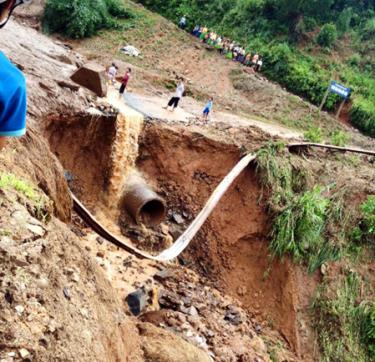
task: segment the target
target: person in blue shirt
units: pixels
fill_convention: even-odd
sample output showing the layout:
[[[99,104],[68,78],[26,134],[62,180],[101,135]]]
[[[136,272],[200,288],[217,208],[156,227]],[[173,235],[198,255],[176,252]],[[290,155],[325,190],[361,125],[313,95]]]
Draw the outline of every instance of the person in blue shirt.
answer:
[[[213,106],[213,99],[214,101],[213,97],[211,97],[208,102],[205,106],[204,110],[203,111],[203,119],[204,121],[208,121],[208,119],[209,115],[212,110]]]
[[[11,63],[0,50],[0,149],[4,149],[8,137],[18,137],[23,136],[26,132],[26,114],[27,106],[26,83],[23,75],[16,66]],[[0,0],[0,28],[4,27],[8,21],[14,9],[18,6],[31,1],[27,0]]]

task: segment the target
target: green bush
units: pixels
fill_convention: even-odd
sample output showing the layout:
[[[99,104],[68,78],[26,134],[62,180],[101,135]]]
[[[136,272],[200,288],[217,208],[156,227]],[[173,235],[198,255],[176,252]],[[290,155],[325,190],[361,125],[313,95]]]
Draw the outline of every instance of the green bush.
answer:
[[[357,242],[370,242],[375,240],[375,195],[370,195],[365,202],[360,205],[361,217],[359,221],[358,226],[353,229],[352,236],[353,240]]]
[[[369,356],[375,356],[375,300],[374,300],[371,306],[364,309],[365,319],[364,317],[364,322],[362,326],[362,330],[363,342],[367,347]]]
[[[336,26],[333,24],[325,24],[318,35],[317,40],[318,44],[324,47],[330,48],[334,44],[337,39],[338,36]]]
[[[324,232],[330,201],[322,196],[322,191],[320,187],[315,187],[312,191],[308,191],[294,197],[279,215],[275,219],[273,224],[272,237],[270,247],[274,255],[281,257],[286,254],[290,254],[295,262],[307,261],[309,272],[313,272],[327,260],[336,260],[339,255],[338,251],[327,243],[324,237]]]
[[[362,34],[363,39],[367,40],[372,39],[375,37],[375,17],[370,19],[365,23]]]
[[[338,32],[341,36],[343,35],[349,30],[353,12],[351,8],[347,8],[343,10],[339,16],[336,24]]]
[[[120,28],[120,23],[116,20],[119,18],[128,18],[132,16],[121,4],[120,0],[47,0],[43,18],[43,27],[45,31],[50,33],[57,32],[72,38],[80,38],[89,37],[96,34],[99,30],[103,29]]]
[[[371,235],[375,234],[375,195],[370,195],[364,203],[360,206],[363,216],[363,223],[366,234]]]
[[[355,126],[366,134],[372,137],[375,137],[375,103],[369,99],[364,98],[359,96],[353,100],[353,104],[350,112],[351,120],[354,126]]]
[[[330,139],[330,143],[336,146],[340,146],[341,147],[345,146],[348,142],[349,140],[349,136],[344,132],[339,130],[335,130],[331,135]]]
[[[323,139],[323,136],[322,129],[318,127],[311,126],[308,131],[304,133],[304,138],[308,141],[316,143],[321,143]]]
[[[361,61],[361,55],[357,53],[353,54],[347,61],[347,63],[348,65],[358,67],[360,65]]]

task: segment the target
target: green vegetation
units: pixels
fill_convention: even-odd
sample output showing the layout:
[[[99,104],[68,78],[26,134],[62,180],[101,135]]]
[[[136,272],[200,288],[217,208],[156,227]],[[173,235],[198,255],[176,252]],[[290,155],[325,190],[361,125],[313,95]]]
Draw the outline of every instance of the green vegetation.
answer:
[[[362,326],[362,338],[364,343],[368,348],[368,354],[371,356],[375,356],[375,299],[373,302],[369,307],[365,308],[364,314],[365,314],[364,322]],[[372,358],[375,359],[375,357]]]
[[[117,19],[126,19],[132,17],[132,13],[124,7],[120,0],[66,0],[62,1],[58,0],[47,0],[43,20],[43,29],[49,33],[58,32],[72,38],[82,38],[94,35],[101,29],[120,29],[123,27]]]
[[[27,182],[18,178],[14,175],[9,173],[0,173],[0,189],[9,189],[13,190],[22,195],[26,198],[26,205],[31,213],[37,218],[45,222],[49,220],[50,216],[50,207],[49,203],[47,199],[44,195],[40,195],[34,188],[34,187]]]
[[[274,256],[282,257],[289,254],[295,262],[305,264],[309,272],[313,272],[326,262],[338,260],[345,256],[360,254],[365,241],[367,246],[369,240],[374,237],[375,223],[375,197],[371,197],[360,206],[361,217],[360,221],[357,210],[345,208],[345,200],[348,190],[333,184],[326,186],[311,186],[311,177],[304,167],[296,158],[292,159],[290,155],[285,150],[285,145],[281,143],[270,143],[258,152],[257,165],[262,184],[268,196],[268,208],[273,218],[270,249]]]
[[[17,177],[12,174],[6,174],[2,173],[1,175],[0,173],[0,189],[9,188],[11,188],[21,193],[29,199],[33,201],[38,201],[40,197],[37,194],[32,186],[26,182],[17,178]]]
[[[322,188],[316,187],[311,191],[307,191],[297,196],[292,198],[288,204],[284,209],[275,219],[273,224],[272,239],[270,247],[274,254],[280,257],[286,254],[291,255],[295,262],[306,261],[310,272],[315,270],[327,260],[335,260],[338,255],[337,251],[330,246],[326,241],[323,234],[326,222],[328,208],[330,201],[322,196]]]
[[[316,143],[321,143],[323,140],[323,133],[321,128],[311,126],[308,131],[304,133],[304,138],[308,141]]]
[[[317,43],[323,47],[327,47],[329,48],[333,46],[336,41],[338,36],[337,31],[335,24],[325,24],[321,29],[321,30],[317,38]]]
[[[293,194],[292,168],[288,159],[279,156],[279,155],[285,147],[285,143],[269,143],[267,146],[259,150],[257,155],[258,169],[260,171],[262,184],[268,189],[273,191],[271,197],[271,204],[278,205],[284,206]]]
[[[359,129],[370,136],[375,138],[375,104],[373,100],[367,99],[364,97],[358,97],[354,99],[353,104],[351,111],[351,116],[353,124]],[[372,91],[375,96],[375,89]]]
[[[331,135],[330,139],[330,143],[336,146],[340,146],[341,147],[345,146],[348,142],[349,140],[349,136],[344,132],[339,130],[335,130]]]
[[[361,213],[361,218],[358,226],[354,229],[353,236],[354,240],[361,242],[366,242],[375,241],[375,195],[370,195],[365,202],[362,203],[360,207]]]
[[[352,108],[350,114],[353,125],[370,136],[375,137],[375,62],[373,57],[375,26],[375,3],[371,1],[333,0],[317,0],[313,2],[302,0],[216,0],[204,1],[178,0],[138,0],[143,4],[176,22],[181,15],[187,15],[191,28],[197,23],[208,26],[212,29],[241,43],[251,52],[257,51],[265,57],[263,71],[269,78],[278,82],[289,90],[307,99],[315,105],[320,104],[330,80],[334,79],[352,88]],[[333,110],[339,105],[339,96],[329,95],[325,109]]]
[[[374,361],[374,356],[373,352],[375,347],[374,306],[367,308],[364,303],[359,302],[362,297],[364,284],[360,277],[353,272],[349,272],[345,279],[336,282],[332,281],[323,283],[319,290],[313,305],[314,316],[318,339],[322,353],[323,361],[328,362],[351,362],[355,361],[362,362],[367,362]]]

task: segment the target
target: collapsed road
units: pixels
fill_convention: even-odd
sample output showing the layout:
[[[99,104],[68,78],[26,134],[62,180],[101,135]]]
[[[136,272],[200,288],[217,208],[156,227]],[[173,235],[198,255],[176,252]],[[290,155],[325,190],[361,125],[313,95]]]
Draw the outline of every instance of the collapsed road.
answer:
[[[140,250],[120,239],[114,235],[101,225],[90,212],[79,200],[73,193],[71,193],[74,205],[74,209],[83,221],[99,235],[114,245],[123,249],[139,258],[144,258],[156,261],[169,261],[174,259],[180,255],[189,245],[207,219],[213,211],[223,196],[235,180],[250,163],[256,160],[257,154],[248,154],[240,160],[217,187],[200,212],[187,229],[176,241],[173,245],[158,255],[154,256],[146,252]],[[341,147],[332,145],[328,145],[316,143],[292,143],[285,146],[291,151],[300,148],[316,147],[334,151],[355,153],[367,155],[371,156],[375,156],[375,151],[356,148]]]

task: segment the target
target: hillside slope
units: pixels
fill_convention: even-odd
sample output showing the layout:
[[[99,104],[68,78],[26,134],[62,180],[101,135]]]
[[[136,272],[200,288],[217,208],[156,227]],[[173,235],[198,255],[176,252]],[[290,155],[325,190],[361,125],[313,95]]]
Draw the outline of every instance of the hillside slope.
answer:
[[[120,72],[124,71],[128,64],[132,64],[134,73],[130,86],[130,90],[137,93],[167,98],[174,88],[176,76],[184,76],[188,83],[187,98],[181,106],[190,112],[190,97],[201,102],[201,108],[210,95],[215,98],[215,109],[229,111],[242,117],[258,120],[271,124],[276,123],[305,132],[312,127],[321,127],[324,138],[329,139],[334,132],[340,130],[348,134],[349,141],[365,147],[373,145],[374,141],[361,135],[347,124],[338,122],[330,115],[324,112],[319,117],[317,107],[290,93],[277,84],[270,81],[261,74],[251,75],[243,72],[243,67],[220,56],[217,51],[200,43],[196,38],[179,29],[164,18],[130,1],[125,1],[126,5],[135,17],[124,21],[125,31],[102,31],[99,36],[80,41],[70,41],[73,47],[90,59],[95,59],[104,64],[111,64],[114,60],[120,67]],[[141,58],[133,58],[122,54],[119,49],[128,44],[134,45],[143,52]]]
[[[354,125],[370,136],[375,137],[375,109],[373,105],[375,98],[375,64],[373,58],[375,46],[375,30],[374,3],[370,1],[332,0],[321,0],[313,2],[295,0],[291,1],[257,0],[238,0],[231,2],[220,0],[214,0],[201,4],[182,0],[178,2],[170,1],[145,0],[139,1],[176,22],[182,14],[188,16],[188,29],[192,29],[196,24],[205,25],[243,46],[254,55],[256,51],[264,56],[264,71],[267,76],[277,81],[293,92],[304,97],[319,106],[330,80],[338,81],[353,89],[349,109],[350,117]],[[326,104],[328,110],[338,109],[339,97],[331,95]]]
[[[25,72],[30,94],[27,137],[13,141],[0,156],[0,199],[3,209],[0,232],[0,309],[0,358],[9,361],[90,361],[227,362],[238,361],[265,362],[370,361],[375,340],[372,332],[375,271],[374,260],[375,174],[373,157],[311,149],[287,151],[283,144],[313,125],[321,126],[327,139],[337,129],[350,135],[351,143],[374,149],[374,141],[337,122],[327,114],[317,117],[316,108],[259,75],[250,75],[165,19],[132,2],[125,2],[133,17],[120,21],[125,28],[103,31],[89,40],[70,40],[58,36],[48,37],[24,24],[12,22],[2,32],[0,47]],[[139,259],[99,237],[74,214],[64,171],[68,171],[69,186],[98,220],[122,240],[141,249],[158,253],[179,237],[199,212],[216,187],[244,154],[258,152],[258,163],[250,165],[236,180],[185,252],[172,264],[162,264]],[[115,61],[122,71],[131,63],[133,74],[125,106],[113,86],[106,99],[101,99],[70,81],[70,74],[89,59],[105,65]],[[168,209],[166,220],[155,228],[136,224],[121,202],[129,171],[133,171],[165,199]],[[164,117],[160,107],[174,89],[176,74],[188,77],[188,96],[182,102],[183,111]],[[132,316],[125,299],[134,290],[143,293],[145,307],[139,317]],[[215,109],[212,123],[196,119],[209,95],[215,95]],[[127,42],[142,49],[142,58],[129,58],[118,51]],[[23,14],[22,21],[39,30],[39,20]],[[162,117],[144,117],[129,106],[157,114]],[[33,14],[40,14],[44,1],[34,2]],[[288,133],[279,123],[299,129]],[[178,118],[182,114],[192,115],[191,119]]]

